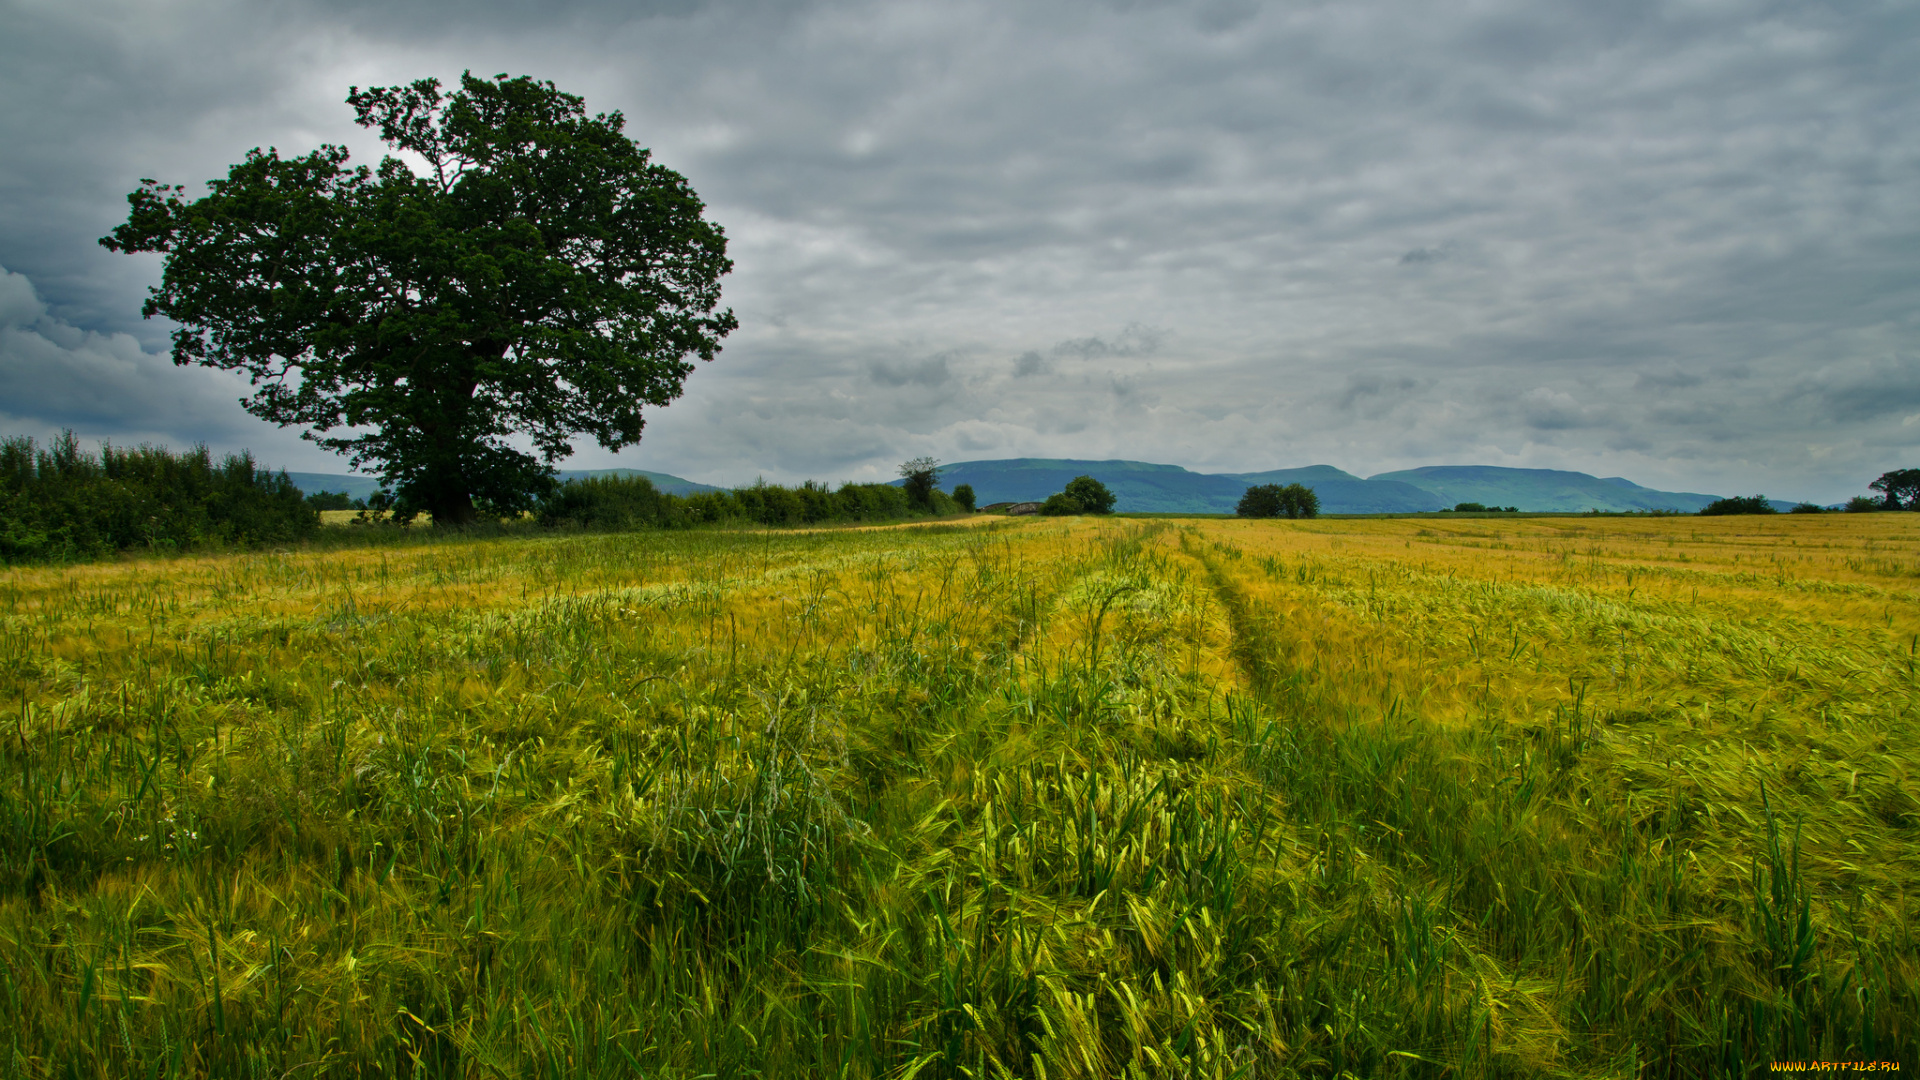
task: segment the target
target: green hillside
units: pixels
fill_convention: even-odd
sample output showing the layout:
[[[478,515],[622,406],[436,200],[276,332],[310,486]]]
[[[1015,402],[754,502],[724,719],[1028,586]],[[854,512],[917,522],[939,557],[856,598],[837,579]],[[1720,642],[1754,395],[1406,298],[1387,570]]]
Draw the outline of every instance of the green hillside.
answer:
[[[1118,511],[1150,513],[1231,513],[1248,483],[1232,477],[1195,473],[1177,466],[1120,460],[1021,459],[961,462],[940,467],[939,485],[950,492],[957,484],[971,484],[980,503],[1040,501],[1064,488],[1067,482],[1081,475],[1092,475],[1116,494]]]
[[[380,489],[380,478],[356,475],[297,472],[288,472],[288,476],[303,493],[312,494],[320,491],[343,492],[351,498],[365,498]],[[603,476],[643,476],[650,480],[656,488],[669,494],[684,495],[705,491],[722,490],[717,487],[698,483],[668,474],[635,469],[605,469],[601,470],[562,470],[557,474],[561,480]]]
[[[1476,466],[1433,466],[1376,474],[1369,480],[1407,483],[1432,492],[1448,507],[1461,502],[1477,502],[1489,505],[1514,506],[1529,512],[1558,512],[1672,510],[1693,513],[1715,500],[1718,496],[1696,493],[1659,491],[1638,485],[1619,477],[1603,478],[1572,471]]]

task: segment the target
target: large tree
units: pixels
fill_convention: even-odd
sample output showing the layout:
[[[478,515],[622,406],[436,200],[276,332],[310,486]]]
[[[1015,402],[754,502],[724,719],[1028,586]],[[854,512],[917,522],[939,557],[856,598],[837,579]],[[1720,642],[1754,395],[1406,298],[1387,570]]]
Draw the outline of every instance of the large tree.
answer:
[[[423,169],[390,155],[376,169],[348,167],[347,149],[329,145],[293,159],[254,149],[202,198],[190,201],[182,186],[146,180],[129,196],[130,218],[100,242],[114,251],[164,253],[166,271],[143,311],[175,320],[173,361],[246,372],[256,389],[245,408],[380,472],[402,507],[450,525],[525,507],[582,433],[615,450],[641,439],[644,406],[664,406],[680,395],[693,358],[711,360],[737,322],[730,310],[715,311],[728,261],[723,234],[681,174],[659,165],[624,132],[621,113],[587,115],[582,99],[527,77],[482,79],[466,73],[457,91],[443,94],[436,79],[349,92],[357,120]],[[535,454],[513,445],[515,435],[530,441]]]
[[[1885,509],[1894,510],[1906,509],[1913,510],[1920,509],[1920,469],[1898,469],[1884,473],[1868,485],[1870,489],[1883,494]]]

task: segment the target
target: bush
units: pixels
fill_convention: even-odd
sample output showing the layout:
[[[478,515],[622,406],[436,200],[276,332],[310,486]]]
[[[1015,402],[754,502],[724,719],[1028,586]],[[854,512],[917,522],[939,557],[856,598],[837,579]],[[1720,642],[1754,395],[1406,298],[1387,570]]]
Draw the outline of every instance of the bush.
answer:
[[[1488,512],[1489,508],[1478,502],[1459,502],[1453,508],[1453,512],[1466,512],[1481,513]]]
[[[536,519],[541,525],[616,530],[650,527],[671,527],[690,523],[689,513],[671,496],[660,492],[647,477],[599,476],[573,479],[559,485],[537,506]]]
[[[1844,508],[1846,512],[1852,513],[1875,512],[1883,508],[1883,501],[1867,496],[1854,496],[1847,501]]]
[[[259,468],[249,454],[228,455],[216,466],[204,445],[179,453],[149,446],[126,451],[104,444],[97,456],[82,451],[69,430],[43,450],[27,437],[0,440],[0,560],[8,563],[97,557],[128,549],[178,550],[214,546],[245,546],[292,541],[313,535],[320,517],[284,473],[273,474]]]
[[[926,511],[916,510],[902,487],[880,484],[845,484],[836,491],[813,480],[792,488],[762,482],[730,491],[698,492],[681,498],[660,491],[645,477],[604,476],[575,479],[559,485],[539,502],[535,519],[544,526],[613,530],[683,527],[730,523],[782,526],[901,520],[923,512],[952,513],[957,505],[944,492],[930,492]]]
[[[959,484],[952,490],[951,497],[955,504],[968,513],[974,512],[976,508],[976,494],[970,484]]]
[[[1723,498],[1713,502],[1698,512],[1703,516],[1740,515],[1745,514],[1772,514],[1777,512],[1764,495]]]
[[[305,500],[308,507],[317,511],[326,511],[366,509],[365,500],[353,500],[344,492],[319,491],[306,495]]]
[[[1078,515],[1086,512],[1079,502],[1063,493],[1055,493],[1047,498],[1041,505],[1039,513],[1043,515],[1054,516]]]
[[[1802,502],[1795,505],[1790,512],[1796,514],[1817,514],[1825,512],[1825,508],[1817,504],[1809,502]]]

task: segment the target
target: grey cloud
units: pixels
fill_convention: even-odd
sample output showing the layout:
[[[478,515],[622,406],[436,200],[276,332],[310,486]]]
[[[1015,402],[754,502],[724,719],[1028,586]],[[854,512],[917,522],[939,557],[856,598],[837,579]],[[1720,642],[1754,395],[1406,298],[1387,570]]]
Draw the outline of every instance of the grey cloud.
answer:
[[[86,437],[129,443],[153,441],[179,446],[205,442],[218,452],[253,447],[261,459],[284,467],[327,460],[292,436],[251,418],[236,403],[249,390],[244,380],[225,373],[175,367],[166,356],[146,352],[131,335],[92,333],[67,324],[50,313],[25,276],[0,268],[0,416],[7,434],[43,435],[69,428]]]
[[[935,356],[916,361],[908,361],[895,364],[879,361],[872,363],[869,368],[872,381],[890,387],[900,387],[912,385],[927,386],[937,386],[947,383],[953,378],[946,356]]]
[[[1668,391],[1692,388],[1701,385],[1705,380],[1698,374],[1674,368],[1663,372],[1640,372],[1634,383],[1634,389],[1653,391]]]
[[[1051,363],[1037,352],[1030,350],[1015,358],[1012,369],[1013,375],[1021,378],[1048,373],[1052,370]]]
[[[1052,347],[1051,352],[1057,356],[1071,356],[1086,360],[1108,358],[1133,358],[1151,356],[1159,351],[1166,336],[1165,330],[1130,323],[1116,336],[1109,339],[1093,336],[1062,341]]]
[[[1834,373],[1821,382],[1805,384],[1795,396],[1812,398],[1821,404],[1825,413],[1837,422],[1854,423],[1913,413],[1920,408],[1920,360],[1896,359],[1863,366],[1860,370]]]
[[[207,3],[182,7],[102,0],[103,7],[13,4],[0,45],[0,87],[17,107],[0,116],[0,262],[30,276],[51,316],[110,352],[126,333],[152,358],[168,328],[136,316],[158,264],[94,248],[139,176],[194,182],[222,174],[249,146],[344,141],[367,163],[380,151],[340,102],[346,87],[461,71],[534,73],[629,117],[631,133],[688,176],[732,238],[737,268],[727,287],[743,328],[673,407],[651,415],[645,444],[617,459],[703,477],[888,476],[913,453],[1136,457],[1231,469],[1326,461],[1359,472],[1455,460],[1573,468],[1686,490],[1781,490],[1831,501],[1920,447],[1908,358],[1920,353],[1920,71],[1909,61],[1920,15],[1911,5],[1835,8],[1752,0],[1710,5],[1492,3],[1442,10],[1401,0],[1330,5],[869,0],[521,4]],[[137,378],[90,405],[106,424],[164,428]]]
[[[1352,375],[1347,377],[1345,386],[1333,399],[1335,406],[1345,411],[1352,411],[1364,403],[1396,404],[1420,389],[1420,381],[1408,376],[1388,377],[1377,375]]]
[[[1592,426],[1599,422],[1589,409],[1568,393],[1540,386],[1521,395],[1521,409],[1527,426],[1544,431],[1557,431]]]

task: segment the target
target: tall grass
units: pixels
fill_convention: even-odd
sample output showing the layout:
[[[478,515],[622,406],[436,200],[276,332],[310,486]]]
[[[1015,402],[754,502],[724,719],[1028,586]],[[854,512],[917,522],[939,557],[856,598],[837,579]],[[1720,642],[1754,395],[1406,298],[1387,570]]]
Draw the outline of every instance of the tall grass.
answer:
[[[1920,537],[1895,515],[1650,521],[1201,523],[1033,522],[961,530],[510,536],[368,548],[9,571],[0,584],[0,989],[0,1074],[26,1076],[844,1076],[849,1077],[1746,1076],[1788,1057],[1916,1063],[1916,827],[1912,589],[1860,560],[1909,560]]]

